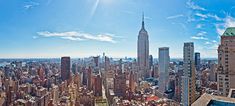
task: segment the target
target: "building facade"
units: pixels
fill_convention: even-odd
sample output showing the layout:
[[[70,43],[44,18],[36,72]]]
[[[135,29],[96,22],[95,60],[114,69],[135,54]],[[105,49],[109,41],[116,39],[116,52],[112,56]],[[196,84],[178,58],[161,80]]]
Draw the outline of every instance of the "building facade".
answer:
[[[221,37],[221,43],[218,48],[218,77],[217,75],[218,87],[217,85],[219,92],[220,90],[221,95],[226,96],[228,95],[230,87],[231,88],[235,88],[235,29],[234,27],[230,27],[229,29],[228,27]]]
[[[183,72],[182,83],[181,82],[182,89],[181,94],[182,92],[181,97],[181,103],[184,104],[191,105],[196,99],[196,85],[195,72],[194,55],[194,46],[193,42],[186,42],[188,43],[184,43],[183,54],[183,68],[184,68]]]
[[[141,31],[140,29],[138,37],[137,52],[137,57],[138,65],[141,71],[141,73],[142,71],[144,75],[142,76],[146,76],[148,67],[149,67],[149,44],[148,33],[145,28],[144,25],[144,16],[143,14],[142,24]]]
[[[201,62],[200,58],[200,54],[201,53],[197,52],[195,54],[195,63],[196,71],[200,71],[200,60]]]
[[[167,90],[168,81],[169,77],[169,66],[170,62],[169,49],[168,47],[161,47],[163,48],[159,48],[159,58],[158,56],[159,62],[159,68],[158,66],[160,74],[159,79],[159,91],[163,93]]]
[[[68,80],[70,75],[70,57],[62,57],[61,60],[61,75],[62,81]]]

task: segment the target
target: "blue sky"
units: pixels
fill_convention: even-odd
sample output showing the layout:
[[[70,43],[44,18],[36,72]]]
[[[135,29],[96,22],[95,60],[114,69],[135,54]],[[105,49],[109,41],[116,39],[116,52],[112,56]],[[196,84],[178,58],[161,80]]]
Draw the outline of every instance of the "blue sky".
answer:
[[[158,55],[158,47],[170,47],[170,57],[182,58],[183,48],[183,42],[195,42],[195,52],[201,52],[201,57],[217,57],[217,47],[220,39],[219,36],[224,31],[226,27],[235,27],[235,0],[207,0],[125,0],[43,0],[0,0],[0,58],[31,57],[60,57],[66,55],[73,57],[83,57],[101,55],[104,51],[108,56],[117,57],[136,57],[137,45],[137,39],[138,33],[141,27],[141,19],[142,13],[144,10],[146,28],[149,34],[150,44],[150,53],[156,58]]]

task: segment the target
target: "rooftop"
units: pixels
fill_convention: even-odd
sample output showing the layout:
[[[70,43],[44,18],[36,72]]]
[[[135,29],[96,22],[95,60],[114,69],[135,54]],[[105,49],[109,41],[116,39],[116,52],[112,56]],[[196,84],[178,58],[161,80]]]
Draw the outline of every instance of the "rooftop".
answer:
[[[228,28],[227,28],[225,32],[224,32],[222,36],[235,36],[235,27],[230,27]]]
[[[212,95],[204,93],[201,97],[192,104],[192,106],[220,106],[221,104],[223,105],[230,106],[235,105],[235,98],[231,98],[219,96]]]

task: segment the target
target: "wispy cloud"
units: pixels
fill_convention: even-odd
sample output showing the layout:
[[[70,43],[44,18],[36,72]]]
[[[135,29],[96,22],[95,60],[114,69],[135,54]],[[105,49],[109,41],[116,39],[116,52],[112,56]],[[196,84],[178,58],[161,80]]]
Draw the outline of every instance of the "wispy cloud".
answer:
[[[196,13],[195,15],[202,18],[208,18],[208,16],[200,13]]]
[[[208,50],[217,50],[219,44],[218,43],[216,40],[209,40],[204,43],[205,45],[205,49]]]
[[[206,33],[207,35],[207,32],[203,31],[199,31],[201,32],[197,33],[197,36],[205,36]]]
[[[211,42],[207,41],[206,40],[205,44],[208,45],[213,44]]]
[[[202,36],[192,36],[191,39],[198,40],[207,40],[209,39]]]
[[[200,10],[205,11],[206,9],[195,4],[192,0],[188,0],[186,3],[189,9],[190,8],[194,10]]]
[[[152,18],[147,16],[144,16],[144,19],[148,20],[152,20]]]
[[[23,7],[27,10],[35,7],[39,5],[39,3],[37,2],[29,1],[28,3],[27,1]]]
[[[223,19],[219,17],[215,14],[205,14],[199,13],[195,13],[195,15],[202,18],[202,19],[211,18],[217,21],[222,21]]]
[[[214,15],[212,14],[207,14],[207,16],[213,18],[217,21],[222,21],[223,19],[219,17],[215,14]]]
[[[93,35],[89,33],[84,33],[75,31],[65,32],[54,32],[45,31],[41,32],[37,32],[37,34],[43,37],[53,37],[69,40],[76,41],[89,40],[100,41],[105,42],[116,43],[116,41],[114,39],[116,36],[112,34],[107,34],[109,33],[103,34]]]
[[[192,36],[191,39],[198,40],[207,40],[209,39],[204,36],[208,33],[204,31],[201,31],[197,33],[196,36]]]
[[[231,27],[235,27],[235,18],[230,16],[227,16],[227,17],[223,19],[223,23],[215,24],[217,33],[220,35],[222,35],[224,32],[226,28]]]
[[[173,19],[185,16],[182,14],[177,14],[179,15],[175,15],[167,17],[166,19]]]

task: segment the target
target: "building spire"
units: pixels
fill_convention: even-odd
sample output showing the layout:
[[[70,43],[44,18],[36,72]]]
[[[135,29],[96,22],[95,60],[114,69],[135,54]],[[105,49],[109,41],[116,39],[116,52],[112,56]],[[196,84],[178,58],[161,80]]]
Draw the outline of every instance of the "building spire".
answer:
[[[142,14],[142,29],[145,29],[144,24],[144,11]]]

